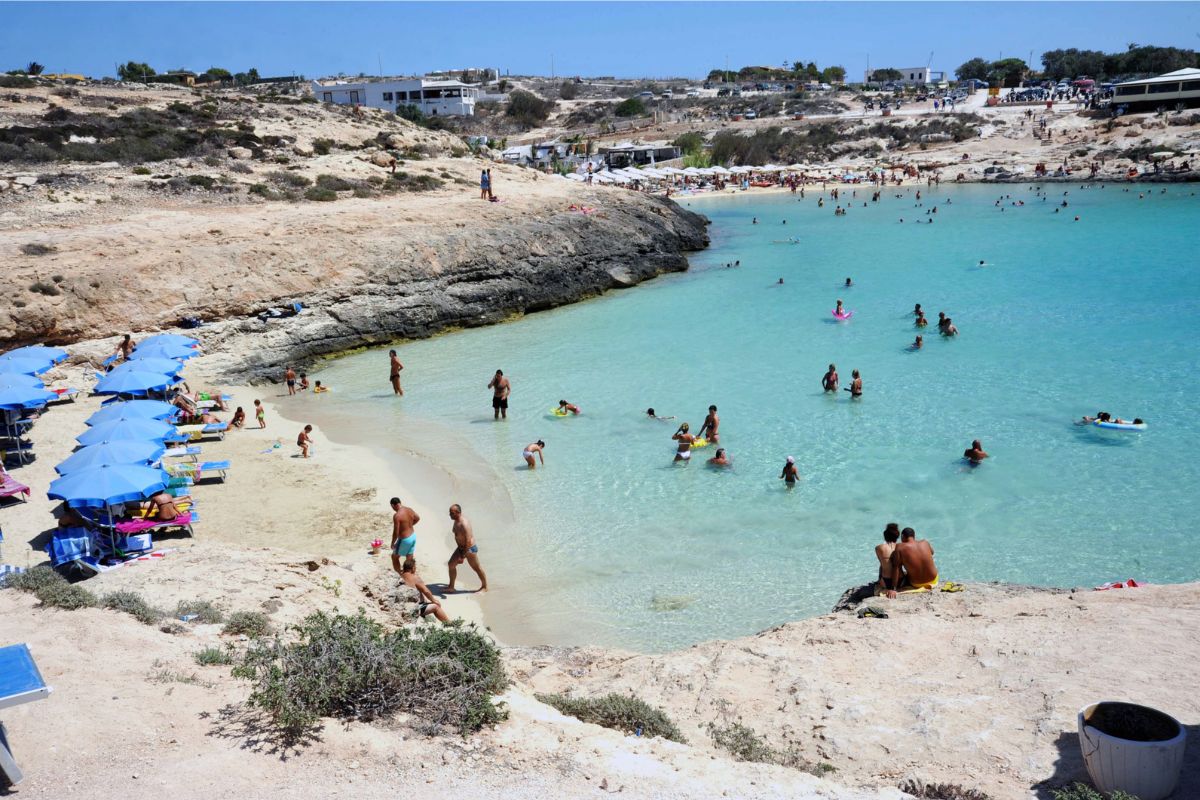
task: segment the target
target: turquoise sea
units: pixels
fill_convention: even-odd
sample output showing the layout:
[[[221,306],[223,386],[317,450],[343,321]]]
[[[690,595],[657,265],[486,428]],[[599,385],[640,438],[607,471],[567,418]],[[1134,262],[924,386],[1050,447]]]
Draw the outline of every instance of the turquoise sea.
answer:
[[[943,579],[1076,586],[1129,578],[1152,582],[1194,581],[1200,572],[1195,526],[1200,510],[1200,337],[1200,201],[1189,187],[1045,186],[1045,201],[1031,185],[954,187],[890,190],[875,204],[868,188],[819,209],[819,192],[692,201],[712,222],[712,249],[693,255],[691,270],[581,304],[498,325],[401,345],[407,397],[394,399],[387,385],[387,348],[334,361],[317,376],[337,392],[307,407],[327,432],[442,465],[446,493],[475,518],[482,558],[495,585],[484,609],[505,640],[523,643],[596,644],[659,651],[713,638],[734,637],[828,610],[844,589],[875,577],[874,547],[889,520],[914,528],[933,543]],[[672,465],[674,423],[647,420],[647,406],[698,427],[710,402],[720,408],[722,440],[735,464],[729,471],[706,468],[707,449],[685,467]],[[1099,410],[1148,420],[1146,433],[1101,432],[1072,422]],[[493,424],[486,382],[501,367],[514,383],[509,421]],[[865,397],[823,395],[819,379],[833,361],[847,386],[852,368],[862,371]],[[519,451],[537,438],[546,440],[546,469],[525,470]],[[922,351],[912,353],[914,303],[920,302],[931,321]],[[979,437],[993,458],[972,470],[959,458],[972,439]],[[790,492],[778,478],[786,456],[794,455],[804,481]],[[935,332],[938,311],[951,315],[962,335],[946,341]],[[560,398],[582,406],[581,417],[560,420],[549,413]],[[839,297],[856,314],[840,324],[829,313]],[[444,580],[440,564],[422,567],[427,580]],[[421,535],[443,536],[441,519]]]

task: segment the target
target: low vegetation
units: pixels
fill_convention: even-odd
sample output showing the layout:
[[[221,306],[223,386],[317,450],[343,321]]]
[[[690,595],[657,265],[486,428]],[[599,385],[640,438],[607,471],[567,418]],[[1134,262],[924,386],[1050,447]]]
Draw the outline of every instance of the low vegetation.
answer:
[[[164,618],[165,612],[153,606],[140,595],[134,592],[123,590],[104,595],[100,600],[101,605],[105,608],[129,614],[142,623],[148,625],[156,625]]]
[[[1138,798],[1123,791],[1119,790],[1106,794],[1082,783],[1077,782],[1072,786],[1052,791],[1053,800],[1138,800]],[[973,800],[973,798],[966,798],[966,800]]]
[[[239,611],[230,614],[224,625],[222,632],[229,635],[244,635],[254,639],[264,637],[270,634],[272,630],[272,626],[267,615],[261,612],[245,611]]]
[[[593,698],[574,698],[561,694],[538,694],[536,699],[553,707],[565,715],[572,716],[582,721],[621,731],[627,734],[662,738],[686,744],[686,739],[675,723],[660,709],[653,707],[636,697],[613,693],[601,697]]]
[[[197,600],[181,601],[177,604],[174,615],[180,618],[195,615],[192,621],[204,624],[217,624],[224,621],[224,614],[212,601]]]
[[[57,248],[52,245],[47,245],[39,243],[28,243],[20,246],[20,250],[23,254],[31,256],[41,256],[57,252]]]
[[[957,784],[927,783],[918,779],[908,779],[900,784],[898,788],[920,800],[992,800],[988,795],[976,789],[965,788]]]
[[[196,663],[201,666],[213,666],[232,665],[235,661],[234,650],[230,647],[222,647],[210,646],[194,652],[193,657]]]
[[[555,105],[553,101],[545,100],[530,92],[522,90],[515,90],[509,94],[508,104],[505,112],[507,117],[524,129],[537,127],[546,121]]]
[[[335,191],[318,186],[314,186],[305,191],[304,198],[310,201],[323,202],[335,201],[339,198]]]
[[[825,762],[813,763],[802,757],[797,748],[790,745],[783,748],[774,747],[752,729],[738,722],[719,725],[710,722],[709,729],[710,737],[715,746],[729,753],[735,760],[740,761],[773,764],[801,770],[819,776],[834,772],[836,768]]]
[[[288,639],[278,636],[253,643],[234,668],[234,675],[254,683],[248,703],[267,712],[283,732],[297,737],[312,731],[323,717],[363,721],[389,718],[398,713],[410,713],[417,728],[430,736],[448,731],[466,735],[505,719],[507,712],[492,699],[509,685],[497,647],[472,627],[457,625],[389,630],[360,613],[355,616],[314,614],[290,630]]]

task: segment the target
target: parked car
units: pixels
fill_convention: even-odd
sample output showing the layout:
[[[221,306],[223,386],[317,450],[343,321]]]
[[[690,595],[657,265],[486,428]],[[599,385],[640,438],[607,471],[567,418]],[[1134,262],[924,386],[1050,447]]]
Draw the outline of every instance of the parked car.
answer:
[[[721,88],[717,90],[717,97],[723,97],[731,95],[731,89],[727,88]]]
[[[744,114],[744,118],[748,120],[753,120],[757,118],[757,113],[751,109],[747,109]]]
[[[647,99],[654,99],[654,94],[650,91],[643,91],[638,94],[638,98]]]
[[[978,89],[985,89],[989,88],[988,82],[978,79],[971,78],[964,81],[959,85],[971,90],[971,88]]]

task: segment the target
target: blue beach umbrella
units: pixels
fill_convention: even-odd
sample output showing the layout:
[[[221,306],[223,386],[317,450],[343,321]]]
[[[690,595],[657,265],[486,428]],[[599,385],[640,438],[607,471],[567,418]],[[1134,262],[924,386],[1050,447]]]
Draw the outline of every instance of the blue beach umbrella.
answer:
[[[198,345],[199,341],[193,338],[177,334],[156,334],[141,341],[138,345],[138,349],[148,346],[155,347],[162,344],[181,346],[192,348]]]
[[[155,358],[186,359],[200,355],[200,351],[186,345],[169,342],[156,342],[149,344],[142,344],[137,347],[130,356],[130,360],[134,361],[151,357]]]
[[[0,375],[0,409],[15,411],[40,407],[59,397],[54,393],[49,391],[38,381],[34,384],[25,383],[17,381],[7,381],[3,379],[12,376]]]
[[[47,371],[53,366],[52,362],[44,358],[32,357],[9,356],[0,357],[0,374],[15,374],[38,375]]]
[[[147,357],[138,360],[125,362],[109,371],[109,375],[127,372],[141,372],[158,373],[169,376],[176,376],[183,368],[183,363],[173,359],[152,357]]]
[[[69,356],[68,352],[60,348],[38,345],[31,345],[18,348],[0,356],[0,360],[7,357],[34,358],[48,359],[54,365],[66,360]]]
[[[57,479],[51,483],[47,495],[50,499],[64,500],[70,507],[95,508],[104,508],[120,503],[139,501],[156,492],[163,490],[169,480],[169,475],[163,470],[141,465],[124,464],[100,466],[68,474]]]
[[[135,420],[164,420],[174,416],[178,409],[170,403],[156,400],[136,400],[114,403],[103,407],[91,415],[85,422],[89,427],[108,422]]]
[[[161,457],[165,450],[161,443],[135,440],[118,440],[88,446],[76,451],[55,467],[57,473],[64,475],[101,466],[128,464],[138,464],[147,465]]]
[[[94,391],[98,394],[122,394],[141,395],[153,390],[162,390],[172,385],[176,382],[175,378],[151,371],[129,371],[106,375],[97,384]]]
[[[33,376],[20,373],[0,373],[0,388],[17,386],[22,387],[29,387],[45,389],[44,382],[39,378]]]
[[[75,438],[82,445],[88,446],[105,442],[125,441],[129,440],[154,442],[161,443],[168,439],[174,439],[178,436],[175,426],[156,420],[130,420],[102,423],[90,428]]]

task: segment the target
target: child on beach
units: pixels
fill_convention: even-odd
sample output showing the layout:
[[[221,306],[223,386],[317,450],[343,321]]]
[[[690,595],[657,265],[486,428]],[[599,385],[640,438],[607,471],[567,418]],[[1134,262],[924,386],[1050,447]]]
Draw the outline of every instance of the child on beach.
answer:
[[[245,423],[246,415],[243,408],[239,406],[236,410],[234,415],[230,423],[231,427],[242,429]]]
[[[309,458],[310,447],[312,442],[311,438],[312,426],[307,424],[297,437],[297,444],[301,450],[301,456],[306,459]]]
[[[299,391],[304,391],[309,389],[309,382],[306,373],[302,372],[300,375]]]
[[[266,429],[265,415],[265,411],[259,399],[255,399],[254,403],[256,418],[260,429]]]
[[[321,381],[316,381],[313,390],[314,394],[321,393],[326,393],[331,390],[327,387],[322,385]]]

